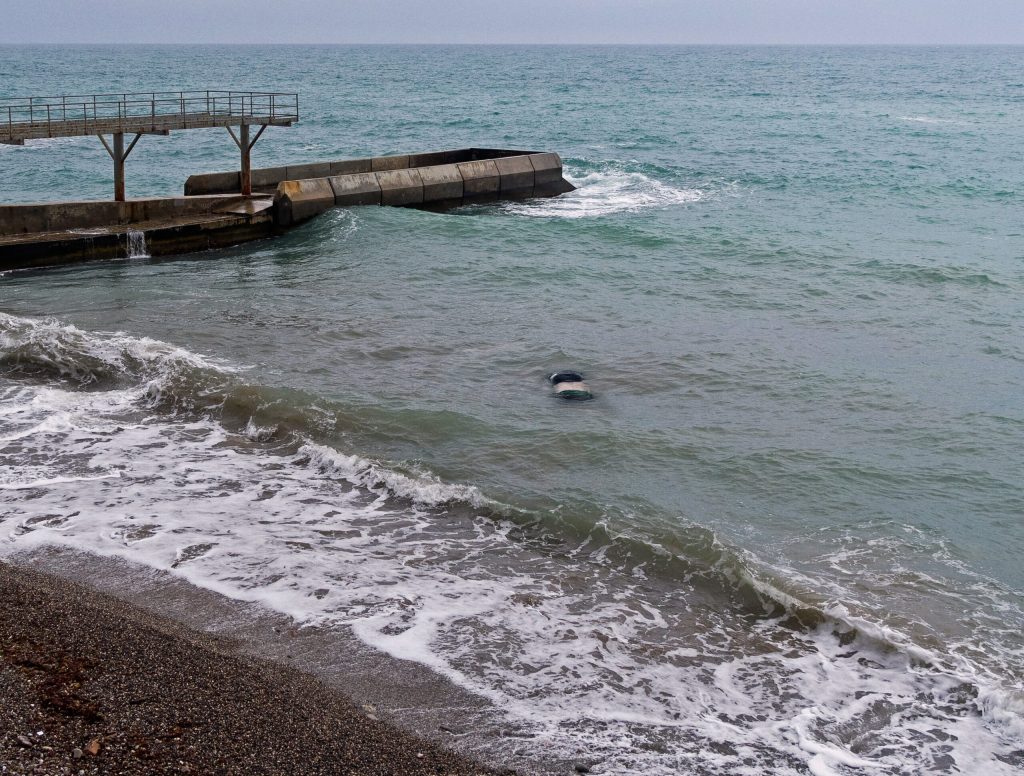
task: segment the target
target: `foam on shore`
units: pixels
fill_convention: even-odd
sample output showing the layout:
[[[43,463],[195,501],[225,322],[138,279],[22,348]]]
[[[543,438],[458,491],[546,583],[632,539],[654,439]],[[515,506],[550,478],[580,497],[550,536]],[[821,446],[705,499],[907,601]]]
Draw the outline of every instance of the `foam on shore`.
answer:
[[[816,592],[815,584],[730,547],[706,528],[692,526],[686,551],[596,525],[582,534],[562,531],[539,515],[525,521],[472,486],[410,473],[312,440],[313,429],[283,431],[249,421],[234,429],[222,422],[220,413],[239,376],[224,364],[153,340],[86,332],[62,323],[0,317],[5,382],[0,389],[1,471],[0,555],[12,555],[57,545],[167,571],[204,589],[288,615],[306,626],[349,627],[365,643],[395,658],[417,662],[497,705],[548,749],[571,757],[583,747],[602,759],[604,772],[674,773],[698,759],[703,772],[847,773],[864,768],[904,774],[922,766],[1010,774],[1016,769],[1014,748],[1022,738],[1021,699],[993,667],[1013,665],[1014,655],[1001,655],[990,665],[919,642]]]

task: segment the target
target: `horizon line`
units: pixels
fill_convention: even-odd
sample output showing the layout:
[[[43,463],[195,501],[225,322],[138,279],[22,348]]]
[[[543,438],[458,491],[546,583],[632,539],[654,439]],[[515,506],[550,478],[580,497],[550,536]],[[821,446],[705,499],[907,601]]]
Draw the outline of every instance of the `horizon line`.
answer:
[[[823,47],[1020,47],[1024,47],[1024,42],[798,42],[620,42],[598,41],[561,43],[543,42],[492,42],[383,41],[289,42],[251,41],[165,41],[161,42],[141,41],[32,41],[17,42],[0,40],[0,46],[148,46],[161,47],[184,46],[423,46],[496,46],[578,47],[582,46],[633,47],[667,47],[674,46],[703,47]]]

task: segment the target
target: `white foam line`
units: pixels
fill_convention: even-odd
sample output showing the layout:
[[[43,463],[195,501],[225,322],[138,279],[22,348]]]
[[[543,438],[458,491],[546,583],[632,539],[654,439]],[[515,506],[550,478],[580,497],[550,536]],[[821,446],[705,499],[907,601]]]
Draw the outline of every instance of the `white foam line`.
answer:
[[[43,478],[21,483],[6,483],[0,482],[0,490],[20,490],[44,487],[59,484],[77,482],[85,482],[109,479],[117,479],[122,476],[121,472],[115,472],[102,475],[74,477],[70,476],[61,477]]]
[[[489,507],[499,511],[506,506],[484,496],[476,486],[448,484],[433,476],[414,477],[406,475],[357,455],[347,455],[327,446],[308,441],[300,449],[300,453],[309,457],[314,466],[322,471],[331,472],[354,484],[389,495],[406,498],[417,504],[428,506],[437,506],[454,502],[464,503],[477,508]]]

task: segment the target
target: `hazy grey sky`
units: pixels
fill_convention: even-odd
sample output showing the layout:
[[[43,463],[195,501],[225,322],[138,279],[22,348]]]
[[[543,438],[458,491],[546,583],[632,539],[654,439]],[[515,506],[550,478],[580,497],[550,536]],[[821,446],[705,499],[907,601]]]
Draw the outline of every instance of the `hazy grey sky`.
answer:
[[[0,0],[0,43],[63,42],[387,43],[391,42],[464,43],[1024,43],[1024,0]]]

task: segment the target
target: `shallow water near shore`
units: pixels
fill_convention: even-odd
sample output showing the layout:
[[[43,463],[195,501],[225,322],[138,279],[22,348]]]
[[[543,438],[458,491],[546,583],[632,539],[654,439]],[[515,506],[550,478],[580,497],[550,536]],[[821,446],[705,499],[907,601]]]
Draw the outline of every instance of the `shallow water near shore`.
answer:
[[[503,708],[532,745],[609,773],[1012,773],[1024,766],[1024,463],[1019,447],[1024,425],[1024,267],[1021,49],[395,47],[168,49],[0,47],[0,68],[12,93],[86,91],[96,84],[65,75],[106,66],[196,88],[209,61],[242,86],[301,90],[309,119],[259,141],[257,165],[472,145],[558,150],[578,191],[556,199],[470,207],[446,214],[372,207],[332,212],[279,239],[165,262],[143,259],[0,277],[0,554],[58,544],[155,567],[227,596],[261,603],[308,625],[345,625],[371,647],[419,663]],[[0,147],[9,201],[106,195],[109,171],[97,140]],[[129,194],[177,192],[188,173],[233,165],[227,135],[189,133],[141,142],[129,166]],[[584,371],[596,400],[560,403],[543,377],[565,367]],[[153,88],[131,76],[110,88]]]

